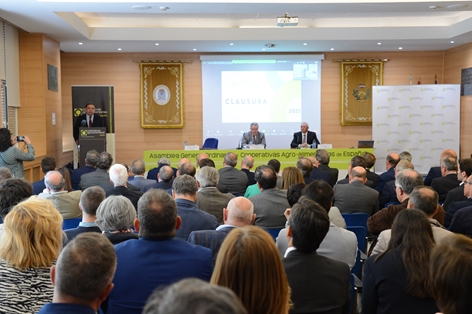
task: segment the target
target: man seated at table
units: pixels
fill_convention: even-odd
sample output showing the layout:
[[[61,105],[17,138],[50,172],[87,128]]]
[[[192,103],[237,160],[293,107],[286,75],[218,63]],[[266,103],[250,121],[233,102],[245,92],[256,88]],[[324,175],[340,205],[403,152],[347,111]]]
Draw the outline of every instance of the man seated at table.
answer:
[[[265,134],[261,132],[258,131],[259,125],[258,127],[258,123],[254,122],[250,124],[250,131],[243,134],[243,136],[241,140],[241,146],[252,144],[259,145],[264,145],[264,149],[266,147]]]
[[[291,143],[291,148],[316,148],[320,143],[318,139],[317,140],[316,132],[314,132],[308,131],[309,127],[308,123],[304,122],[302,122],[300,127],[301,131],[302,132],[296,132]]]

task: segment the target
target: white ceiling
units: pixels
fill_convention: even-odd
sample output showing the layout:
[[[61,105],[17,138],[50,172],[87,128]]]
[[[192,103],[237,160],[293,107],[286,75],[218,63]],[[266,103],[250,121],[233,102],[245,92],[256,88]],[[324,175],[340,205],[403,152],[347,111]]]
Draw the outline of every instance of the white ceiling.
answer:
[[[118,52],[118,47],[123,52],[260,52],[273,52],[380,51],[398,51],[401,46],[403,51],[443,50],[472,42],[472,1],[398,1],[316,0],[296,0],[295,4],[287,0],[262,0],[202,1],[196,0],[159,2],[149,1],[108,1],[76,0],[70,3],[63,0],[2,0],[0,6],[0,18],[26,31],[44,33],[61,43],[61,50],[68,52]],[[299,25],[295,27],[276,27],[276,17],[286,14],[299,17]],[[137,10],[132,8],[137,5],[148,6],[150,10]],[[276,44],[274,48],[265,48],[268,43]]]

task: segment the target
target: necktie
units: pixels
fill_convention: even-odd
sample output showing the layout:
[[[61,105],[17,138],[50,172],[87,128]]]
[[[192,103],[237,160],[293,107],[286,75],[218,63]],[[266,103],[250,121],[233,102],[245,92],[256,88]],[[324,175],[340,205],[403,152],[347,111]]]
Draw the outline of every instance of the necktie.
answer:
[[[306,134],[303,134],[303,144],[306,144]]]
[[[256,136],[253,136],[253,144],[256,144]]]
[[[92,127],[93,121],[91,115],[89,118],[89,125],[87,126]]]

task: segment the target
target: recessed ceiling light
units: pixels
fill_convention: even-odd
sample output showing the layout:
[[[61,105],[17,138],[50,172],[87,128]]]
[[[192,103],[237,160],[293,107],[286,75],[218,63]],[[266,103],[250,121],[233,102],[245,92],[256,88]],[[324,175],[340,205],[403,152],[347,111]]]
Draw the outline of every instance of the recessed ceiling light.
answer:
[[[302,44],[306,46],[307,44],[308,43],[304,43]]]
[[[402,50],[404,48],[400,47],[399,46],[399,50]]]
[[[231,47],[233,44],[234,43],[230,43]]]
[[[333,48],[329,49],[332,51],[335,49]]]
[[[455,43],[453,42],[455,41],[450,41],[451,44]]]
[[[193,51],[196,51],[198,49],[194,48],[193,47]]]
[[[381,42],[378,42],[377,45],[381,45]]]
[[[158,44],[160,43],[155,43],[156,46],[160,45]]]
[[[83,43],[81,42],[77,43],[80,45],[83,45]]]
[[[123,49],[119,48],[118,47],[118,51],[121,51]]]
[[[152,8],[150,6],[140,5],[136,5],[131,7],[133,8],[131,9],[140,10],[148,10]]]

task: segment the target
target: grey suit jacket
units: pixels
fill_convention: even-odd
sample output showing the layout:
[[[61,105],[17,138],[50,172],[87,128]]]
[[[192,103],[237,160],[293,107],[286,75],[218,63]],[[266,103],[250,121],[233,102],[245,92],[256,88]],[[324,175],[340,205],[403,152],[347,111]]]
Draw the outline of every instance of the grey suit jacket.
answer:
[[[110,178],[108,173],[106,170],[97,168],[96,171],[82,175],[81,178],[79,185],[79,189],[83,191],[84,190],[89,187],[94,186],[100,186],[106,191],[110,190],[114,188],[114,185],[110,182]]]
[[[227,208],[228,202],[235,196],[229,193],[222,193],[215,187],[206,187],[197,192],[197,196],[196,203],[198,208],[216,217],[219,224],[223,224],[223,208]]]
[[[254,213],[256,214],[255,225],[264,227],[269,228],[281,228],[285,227],[286,219],[284,215],[285,210],[290,207],[290,206],[287,200],[287,194],[286,190],[281,190],[277,188],[263,190],[260,195],[258,194],[250,197],[249,200],[251,200],[254,206]]]
[[[220,177],[219,182],[227,187],[229,193],[233,194],[244,195],[248,184],[248,180],[247,175],[243,172],[235,168],[228,166],[225,167],[218,170]]]
[[[336,184],[334,187],[334,193],[333,206],[338,207],[341,213],[348,213],[363,212],[371,215],[378,211],[378,203],[379,193],[375,190],[366,186],[359,181],[355,181],[349,184]]]
[[[241,141],[241,145],[250,144],[248,143],[252,142],[252,144],[263,144],[265,149],[266,146],[265,135],[265,134],[259,131],[255,137],[255,141],[251,132],[246,132],[248,133],[244,133],[242,138]]]
[[[82,193],[81,191],[75,191],[69,192],[65,191],[58,193],[53,194],[45,193],[41,193],[37,196],[40,198],[47,199],[51,201],[56,209],[57,209],[63,218],[64,219],[77,218],[82,216],[82,212],[79,207],[80,198]]]
[[[129,183],[130,183],[136,187],[142,192],[144,192],[144,189],[146,186],[155,184],[158,182],[155,180],[150,179],[146,179],[143,177],[139,176],[135,176],[133,180],[129,181]]]

